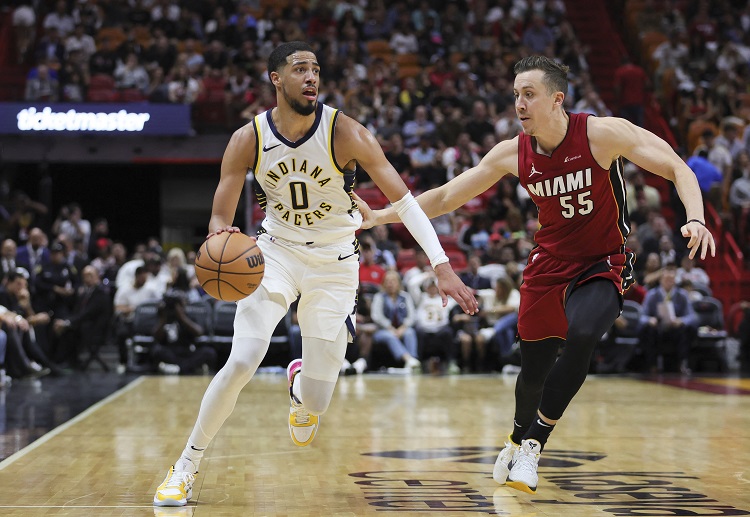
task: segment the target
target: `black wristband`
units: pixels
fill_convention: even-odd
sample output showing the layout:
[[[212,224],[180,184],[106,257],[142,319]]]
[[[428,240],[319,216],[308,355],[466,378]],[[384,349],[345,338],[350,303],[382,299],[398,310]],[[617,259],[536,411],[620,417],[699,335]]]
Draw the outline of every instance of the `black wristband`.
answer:
[[[703,222],[697,219],[690,219],[692,220],[688,220],[686,224],[692,222],[696,222],[700,224],[705,227],[706,227],[706,224]]]

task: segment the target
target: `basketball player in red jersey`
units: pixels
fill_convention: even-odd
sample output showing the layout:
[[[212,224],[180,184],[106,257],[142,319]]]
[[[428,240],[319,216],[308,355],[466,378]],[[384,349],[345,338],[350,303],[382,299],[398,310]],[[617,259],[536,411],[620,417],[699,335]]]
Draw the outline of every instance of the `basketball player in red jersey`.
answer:
[[[625,246],[629,230],[622,167],[622,158],[673,182],[686,209],[688,222],[680,230],[688,240],[689,256],[715,254],[715,241],[705,225],[702,198],[695,175],[664,140],[624,119],[567,113],[563,108],[564,92],[568,90],[567,67],[542,56],[528,56],[514,65],[516,110],[524,132],[516,138],[498,143],[477,165],[442,186],[421,195],[416,199],[430,218],[455,210],[494,185],[505,174],[517,175],[539,209],[540,228],[535,235],[537,247],[531,252],[523,276],[518,326],[522,359],[521,371],[517,379],[514,428],[496,462],[493,475],[496,482],[533,494],[538,484],[537,465],[548,436],[585,380],[594,346],[619,315],[623,292],[632,284],[633,253]],[[399,220],[391,208],[373,211],[358,199],[365,220],[363,228]],[[562,344],[565,348],[558,359],[558,351]]]

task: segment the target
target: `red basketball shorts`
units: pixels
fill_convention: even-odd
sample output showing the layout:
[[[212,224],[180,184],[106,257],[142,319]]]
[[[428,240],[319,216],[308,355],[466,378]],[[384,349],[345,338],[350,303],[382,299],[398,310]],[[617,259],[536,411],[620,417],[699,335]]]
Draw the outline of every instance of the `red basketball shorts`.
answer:
[[[634,255],[630,250],[588,261],[568,261],[553,256],[540,247],[536,247],[530,254],[527,265],[523,273],[523,283],[520,288],[521,298],[519,309],[518,331],[520,338],[526,341],[535,341],[553,337],[565,339],[567,335],[568,323],[565,312],[565,305],[572,291],[578,286],[595,278],[602,278],[611,280],[621,295],[633,283],[632,270]]]

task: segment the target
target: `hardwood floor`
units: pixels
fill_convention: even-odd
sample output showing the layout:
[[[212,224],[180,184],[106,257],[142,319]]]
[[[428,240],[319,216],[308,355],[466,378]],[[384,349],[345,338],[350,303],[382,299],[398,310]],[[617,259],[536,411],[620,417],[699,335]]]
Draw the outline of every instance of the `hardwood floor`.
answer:
[[[295,448],[287,434],[288,399],[284,375],[257,375],[243,391],[234,412],[206,452],[190,503],[186,508],[153,509],[152,494],[185,444],[210,377],[141,377],[0,463],[0,516],[164,516],[227,517],[256,515],[283,516],[449,515],[584,516],[750,515],[750,390],[745,379],[692,379],[693,386],[623,377],[590,377],[553,433],[540,462],[540,486],[535,496],[498,486],[491,478],[493,463],[512,422],[514,376],[395,376],[373,375],[342,377],[315,442],[307,448]],[[722,393],[686,389],[702,385],[727,387]]]

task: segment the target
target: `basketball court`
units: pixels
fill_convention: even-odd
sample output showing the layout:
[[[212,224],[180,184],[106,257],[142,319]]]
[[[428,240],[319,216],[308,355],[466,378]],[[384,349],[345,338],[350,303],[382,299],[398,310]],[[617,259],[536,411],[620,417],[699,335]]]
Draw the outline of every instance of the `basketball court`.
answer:
[[[750,515],[750,379],[590,377],[551,437],[540,464],[540,487],[535,496],[498,486],[491,478],[493,463],[512,422],[514,376],[390,376],[373,374],[340,378],[330,410],[323,416],[318,437],[309,448],[294,447],[287,430],[288,399],[285,375],[258,374],[242,392],[235,411],[207,451],[187,508],[153,508],[152,495],[183,447],[210,376],[139,377],[0,463],[0,516],[191,516],[195,517],[425,515],[588,516]]]

